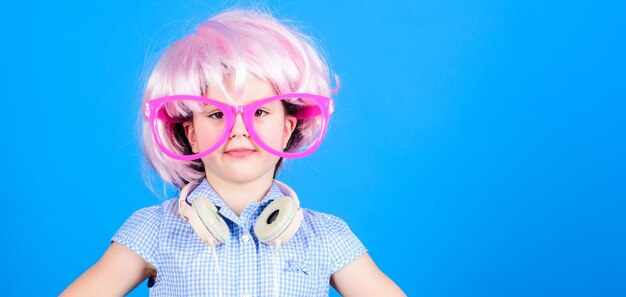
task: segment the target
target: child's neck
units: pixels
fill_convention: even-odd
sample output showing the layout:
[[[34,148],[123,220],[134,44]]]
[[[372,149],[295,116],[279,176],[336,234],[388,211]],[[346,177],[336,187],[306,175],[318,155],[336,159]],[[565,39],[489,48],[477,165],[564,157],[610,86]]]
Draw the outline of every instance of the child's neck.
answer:
[[[244,209],[253,201],[259,202],[264,198],[272,184],[273,180],[273,175],[264,175],[255,180],[249,182],[243,183],[232,182],[218,177],[207,174],[207,180],[213,189],[232,211],[238,216],[240,216]]]

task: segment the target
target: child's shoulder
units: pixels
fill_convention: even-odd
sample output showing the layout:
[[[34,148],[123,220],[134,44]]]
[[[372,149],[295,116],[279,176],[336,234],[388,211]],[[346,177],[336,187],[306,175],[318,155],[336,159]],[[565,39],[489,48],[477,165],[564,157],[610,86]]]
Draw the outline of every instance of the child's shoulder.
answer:
[[[317,235],[326,236],[341,236],[352,233],[347,223],[342,219],[334,215],[329,214],[305,208],[302,208],[304,217],[302,224],[306,228],[313,232]]]
[[[111,240],[119,243],[129,248],[142,257],[151,264],[156,266],[156,260],[158,255],[160,238],[168,230],[168,226],[176,226],[173,210],[175,211],[176,203],[176,199],[169,199],[158,204],[141,208],[133,212],[126,220],[113,236]]]
[[[143,221],[151,221],[155,222],[173,218],[178,215],[177,202],[177,198],[172,198],[153,205],[144,207],[136,210],[130,217]]]
[[[330,260],[328,268],[332,274],[368,250],[352,231],[346,222],[342,219],[336,216],[303,208],[304,219],[299,232],[299,236],[307,238],[311,242],[319,242],[327,249],[324,249],[326,255],[330,255]]]

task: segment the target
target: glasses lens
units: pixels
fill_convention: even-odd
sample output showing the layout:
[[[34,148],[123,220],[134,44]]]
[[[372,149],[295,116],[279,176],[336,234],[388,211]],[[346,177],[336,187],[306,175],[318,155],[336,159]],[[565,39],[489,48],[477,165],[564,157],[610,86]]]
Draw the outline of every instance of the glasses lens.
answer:
[[[307,151],[318,145],[323,135],[326,123],[323,116],[322,107],[315,100],[306,98],[284,98],[281,100],[277,100],[266,103],[255,110],[254,119],[254,123],[257,134],[265,144],[275,151],[291,154],[299,154]],[[286,147],[284,145],[285,137],[289,136],[290,128],[295,124],[295,128]],[[280,131],[283,133],[276,133]]]
[[[218,106],[192,99],[180,99],[167,102],[161,106],[157,113],[156,126],[157,124],[157,137],[163,145],[175,155],[191,155],[203,152],[207,150],[214,150],[219,146],[218,142],[224,132],[226,124],[226,114]],[[194,121],[193,130],[193,135],[196,139],[197,146],[196,150],[192,149],[188,142],[184,123]]]

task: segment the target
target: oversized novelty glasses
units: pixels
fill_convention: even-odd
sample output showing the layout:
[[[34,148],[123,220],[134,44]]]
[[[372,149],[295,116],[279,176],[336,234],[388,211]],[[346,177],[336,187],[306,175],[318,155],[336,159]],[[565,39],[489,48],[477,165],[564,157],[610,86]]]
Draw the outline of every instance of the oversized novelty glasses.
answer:
[[[158,98],[145,102],[144,109],[144,116],[149,120],[154,138],[160,149],[167,155],[173,158],[183,160],[192,160],[201,158],[211,153],[220,147],[230,135],[235,123],[237,113],[242,115],[244,124],[246,129],[253,141],[266,151],[278,156],[288,158],[299,158],[309,155],[318,148],[326,132],[330,116],[333,112],[334,104],[332,98],[306,93],[289,93],[270,97],[242,106],[235,106],[212,99],[203,97],[188,95],[177,95]],[[198,153],[192,154],[180,154],[186,149],[172,137],[183,130],[182,123],[192,120],[194,115],[198,117],[199,124],[203,127],[195,130],[207,134],[202,136],[203,146],[208,148]],[[282,139],[285,116],[293,116],[297,121],[296,128],[286,149],[279,145],[277,139]]]

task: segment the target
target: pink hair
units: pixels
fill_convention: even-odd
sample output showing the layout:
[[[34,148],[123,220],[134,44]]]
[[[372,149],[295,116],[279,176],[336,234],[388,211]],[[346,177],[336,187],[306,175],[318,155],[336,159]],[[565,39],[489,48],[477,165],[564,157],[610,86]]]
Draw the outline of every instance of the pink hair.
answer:
[[[237,97],[247,79],[251,75],[271,82],[278,94],[296,92],[312,93],[325,96],[330,96],[329,70],[325,62],[314,47],[312,39],[292,28],[287,27],[267,13],[256,11],[233,10],[219,14],[199,25],[195,32],[182,38],[171,45],[160,58],[149,77],[143,97],[143,101],[178,94],[204,96],[210,88],[215,88],[227,96],[234,103],[233,97]],[[187,183],[200,180],[206,175],[201,160],[185,161],[173,159],[162,153],[155,142],[148,122],[144,119],[142,123],[142,144],[147,160],[164,181],[181,188]],[[166,143],[173,150],[183,153],[189,146],[185,136],[172,127],[161,127],[161,133],[167,137]],[[289,142],[294,142],[287,149],[299,147],[301,141],[306,140],[314,123],[300,123]],[[235,79],[231,94],[224,83],[226,75],[234,75]],[[175,116],[184,113],[181,108],[169,107],[168,112]]]

